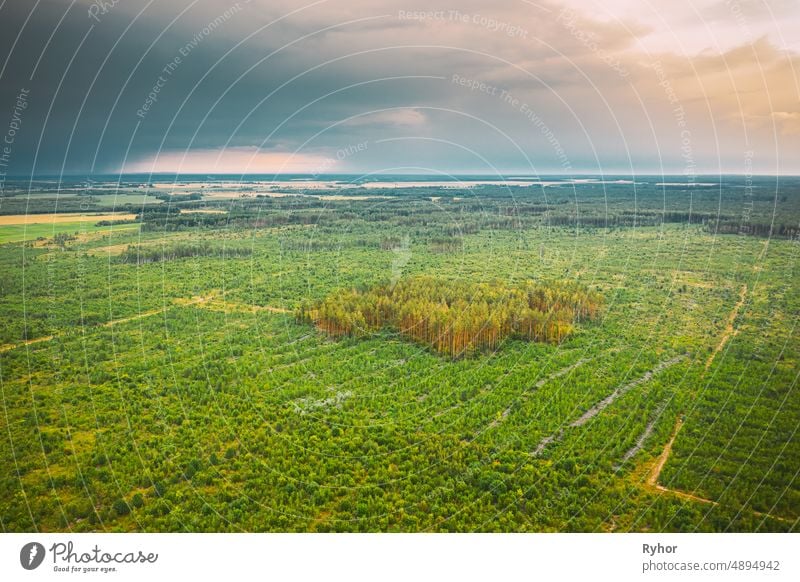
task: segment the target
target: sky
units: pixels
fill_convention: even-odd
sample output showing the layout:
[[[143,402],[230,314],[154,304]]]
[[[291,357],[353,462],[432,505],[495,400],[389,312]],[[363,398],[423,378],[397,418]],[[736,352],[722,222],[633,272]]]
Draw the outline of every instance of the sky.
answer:
[[[800,174],[800,2],[793,0],[466,0],[448,2],[395,0],[0,0],[0,172],[10,176],[157,172],[208,173],[372,173],[524,175],[571,174]]]

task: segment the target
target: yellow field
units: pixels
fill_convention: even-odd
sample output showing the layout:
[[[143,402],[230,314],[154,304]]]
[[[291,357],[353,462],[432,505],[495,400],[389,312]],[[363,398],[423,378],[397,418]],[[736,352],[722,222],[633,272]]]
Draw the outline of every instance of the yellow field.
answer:
[[[0,215],[0,226],[39,224],[96,222],[106,220],[132,220],[136,218],[136,214],[124,213],[94,214],[72,213],[60,213],[56,214],[39,214],[17,215]]]

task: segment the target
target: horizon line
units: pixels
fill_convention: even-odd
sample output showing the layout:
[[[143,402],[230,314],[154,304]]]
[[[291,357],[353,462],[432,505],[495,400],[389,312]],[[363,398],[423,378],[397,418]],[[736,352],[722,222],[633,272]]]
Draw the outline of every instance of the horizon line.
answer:
[[[655,172],[627,173],[622,172],[594,173],[587,172],[526,174],[522,172],[509,172],[505,174],[461,173],[420,173],[380,174],[353,172],[327,173],[322,174],[285,172],[281,173],[264,172],[244,173],[232,173],[228,172],[216,173],[142,172],[132,172],[114,173],[80,173],[13,175],[2,176],[3,181],[16,180],[33,180],[45,178],[76,178],[142,176],[209,177],[271,176],[278,178],[282,176],[298,176],[316,178],[344,176],[360,176],[365,178],[380,177],[432,177],[442,180],[454,179],[459,177],[476,178],[486,178],[510,180],[521,179],[536,179],[544,177],[581,177],[585,176],[598,177],[675,177],[688,178],[685,174],[679,173]],[[800,173],[785,173],[775,174],[755,172],[746,173],[736,172],[721,172],[719,173],[698,173],[693,176],[694,180],[703,177],[722,177],[727,176],[746,177],[800,177]]]

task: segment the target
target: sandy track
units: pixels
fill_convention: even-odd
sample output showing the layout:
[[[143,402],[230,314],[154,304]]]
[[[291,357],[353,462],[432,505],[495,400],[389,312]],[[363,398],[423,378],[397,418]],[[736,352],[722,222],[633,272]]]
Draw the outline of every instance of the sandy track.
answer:
[[[738,314],[745,301],[747,292],[747,286],[745,283],[741,289],[738,301],[731,312],[729,316],[727,324],[719,343],[707,361],[705,366],[705,370],[709,369],[718,353],[722,350],[731,337],[737,334],[739,330],[734,330],[733,325]]]
[[[30,339],[19,343],[13,344],[8,344],[0,345],[0,352],[9,351],[23,346],[52,340],[54,336],[51,335],[38,338]]]
[[[662,452],[659,456],[648,475],[646,482],[648,486],[656,487],[660,487],[657,485],[660,474],[668,459],[671,453],[673,444],[683,424],[683,420],[679,417],[676,422],[676,424],[670,439],[666,444]]]
[[[246,311],[250,312],[265,311],[284,314],[291,310],[269,306],[253,306],[236,303],[219,303],[215,306],[211,306],[216,298],[212,295],[196,296],[189,299],[179,299],[173,300],[173,304],[162,308],[143,312],[135,315],[102,323],[99,327],[111,327],[163,313],[172,306],[194,306],[231,311]],[[54,334],[11,344],[0,345],[0,353],[12,350],[29,345],[49,341],[55,338]]]
[[[666,492],[681,498],[712,505],[717,505],[717,502],[678,490],[670,489],[658,484],[658,480],[663,469],[667,462],[672,451],[673,444],[683,424],[683,420],[679,417],[676,422],[671,438],[667,443],[651,469],[645,482],[646,486],[661,492]]]
[[[72,223],[77,223],[105,221],[134,220],[137,215],[128,213],[89,214],[81,213],[59,213],[57,214],[38,214],[16,215],[0,215],[0,226],[26,225],[35,224]]]
[[[680,416],[677,420],[671,437],[651,469],[644,484],[646,488],[665,493],[687,500],[706,504],[716,506],[718,502],[689,493],[682,491],[668,488],[659,484],[658,480],[663,469],[670,456],[674,442],[683,424]],[[749,509],[752,514],[759,517],[773,519],[787,523],[796,523],[797,520],[757,511],[753,509]]]

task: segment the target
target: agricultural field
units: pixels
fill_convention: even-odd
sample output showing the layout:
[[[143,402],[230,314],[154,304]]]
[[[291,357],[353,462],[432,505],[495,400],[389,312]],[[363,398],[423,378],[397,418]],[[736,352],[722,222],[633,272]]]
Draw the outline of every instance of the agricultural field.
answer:
[[[63,207],[46,191],[36,198],[21,190],[0,205],[3,213],[42,201],[43,221],[22,241],[0,222],[0,384],[2,399],[0,527],[5,531],[413,531],[460,532],[797,531],[800,518],[800,391],[798,381],[800,294],[800,178],[715,176],[687,185],[683,176],[510,183],[475,179],[451,185],[398,176],[377,185],[346,176],[319,184],[269,186],[262,178],[235,184],[124,184],[134,203],[113,206],[114,186],[65,187]],[[78,223],[53,221],[53,212],[77,212],[88,203],[96,216]],[[131,214],[115,225],[110,210]]]
[[[74,239],[80,234],[91,233],[105,235],[110,235],[116,226],[117,230],[138,230],[139,226],[133,222],[137,215],[120,213],[102,214],[55,213],[57,214],[0,215],[0,244],[11,242],[44,241],[50,238],[59,237],[63,240],[69,237]]]

